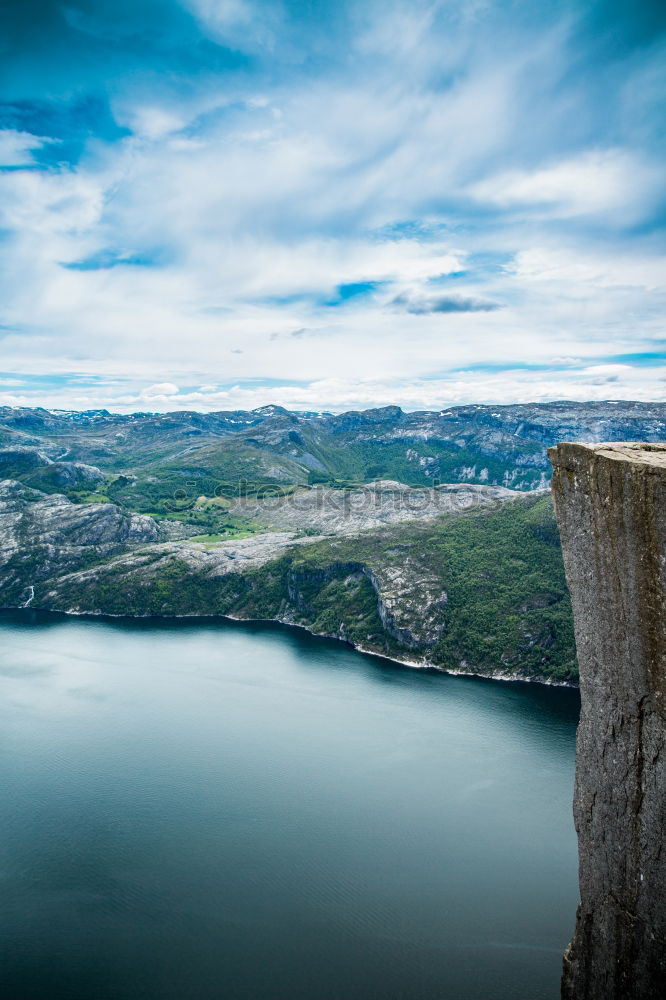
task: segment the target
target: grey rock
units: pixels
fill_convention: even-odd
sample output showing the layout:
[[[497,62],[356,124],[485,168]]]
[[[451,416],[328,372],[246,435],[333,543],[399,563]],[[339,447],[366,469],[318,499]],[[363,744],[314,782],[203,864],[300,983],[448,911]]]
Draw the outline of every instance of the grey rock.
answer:
[[[554,467],[553,490],[574,614],[582,704],[578,735],[574,813],[579,843],[580,905],[573,939],[564,958],[562,997],[567,1000],[662,1000],[666,993],[666,852],[663,839],[666,826],[666,444],[560,444],[549,452]]]
[[[104,481],[105,477],[101,470],[95,466],[78,462],[54,462],[51,468],[53,484],[59,488],[76,489],[94,487]]]
[[[441,583],[434,574],[427,576],[411,567],[400,567],[382,566],[374,569],[360,562],[331,563],[325,568],[297,572],[291,569],[288,578],[288,588],[289,598],[295,608],[306,612],[310,611],[302,591],[304,584],[315,584],[320,586],[342,574],[347,578],[346,582],[364,577],[368,580],[374,591],[377,603],[377,611],[386,633],[410,649],[417,650],[422,657],[437,641],[445,627],[442,611],[448,601],[447,593],[442,590]]]
[[[124,511],[112,504],[73,504],[60,494],[45,494],[12,480],[2,480],[0,484],[0,593],[4,605],[13,606],[27,587],[56,574],[60,574],[92,559],[103,558],[141,543],[158,541],[162,537],[159,526],[152,518]]]
[[[502,487],[460,484],[415,488],[391,480],[379,480],[365,486],[347,490],[320,487],[299,490],[286,496],[268,493],[259,501],[246,501],[239,505],[242,515],[282,530],[308,531],[320,534],[349,535],[397,523],[433,520],[442,515],[516,498],[517,492]]]
[[[33,482],[36,474],[40,478],[36,485],[55,488],[76,489],[96,486],[105,479],[104,473],[97,467],[89,464],[71,461],[60,461],[64,456],[61,449],[56,449],[47,443],[43,448],[18,445],[11,447],[0,448],[0,478],[28,477]]]
[[[11,447],[0,448],[0,476],[7,477],[29,473],[49,465],[51,461],[45,451],[38,448],[29,447],[22,445]]]

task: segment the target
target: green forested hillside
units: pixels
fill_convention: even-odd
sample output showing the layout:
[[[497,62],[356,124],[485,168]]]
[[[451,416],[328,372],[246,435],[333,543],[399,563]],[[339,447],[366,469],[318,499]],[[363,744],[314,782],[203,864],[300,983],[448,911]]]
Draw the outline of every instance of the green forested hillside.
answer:
[[[242,543],[200,544],[144,545],[126,555],[103,560],[91,568],[46,579],[36,588],[35,607],[128,615],[219,614],[280,620],[305,626],[318,633],[337,636],[376,653],[453,670],[571,682],[577,678],[571,611],[550,497],[529,495],[486,509],[446,515],[432,521],[401,524],[352,536],[278,541],[258,566]]]

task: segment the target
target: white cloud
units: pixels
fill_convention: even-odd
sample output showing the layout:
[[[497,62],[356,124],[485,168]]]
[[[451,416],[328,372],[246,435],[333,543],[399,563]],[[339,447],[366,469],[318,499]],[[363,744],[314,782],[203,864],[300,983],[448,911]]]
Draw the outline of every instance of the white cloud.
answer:
[[[150,386],[143,390],[142,397],[147,399],[151,399],[155,397],[161,397],[161,398],[174,396],[179,393],[179,387],[173,383],[166,382],[162,383],[157,383]]]
[[[621,247],[615,250],[599,249],[592,251],[583,248],[549,247],[537,247],[519,251],[507,270],[523,280],[590,284],[601,288],[624,287],[630,286],[648,291],[666,290],[666,262],[663,254],[638,252],[629,252]]]
[[[279,27],[283,19],[282,7],[278,0],[274,0],[269,4],[256,5],[246,0],[184,0],[186,6],[191,9],[209,35],[227,45],[245,51],[261,48],[272,48],[275,44]]]
[[[186,119],[163,107],[154,107],[141,105],[131,108],[127,117],[127,123],[133,133],[149,140],[156,140],[178,131],[186,125]]]
[[[588,151],[574,157],[533,170],[513,170],[489,177],[470,186],[469,193],[479,201],[505,207],[539,209],[545,213],[564,218],[610,213],[627,222],[640,219],[651,206],[660,180],[660,172],[636,155],[623,150],[612,149],[604,151]]]
[[[570,115],[575,93],[565,83],[569,29],[496,31],[495,3],[367,2],[355,8],[346,40],[318,38],[311,68],[291,36],[280,4],[262,5],[260,16],[249,0],[189,0],[188,5],[212,39],[256,53],[281,40],[265,76],[261,70],[125,85],[114,88],[111,104],[116,121],[134,133],[114,143],[91,145],[77,166],[0,173],[0,315],[3,370],[13,373],[86,372],[131,381],[133,394],[118,396],[117,406],[216,406],[232,400],[281,401],[263,380],[288,380],[290,406],[357,406],[380,400],[438,406],[437,393],[457,399],[505,398],[512,392],[569,395],[597,390],[576,380],[593,358],[653,350],[663,337],[664,270],[655,235],[622,229],[650,214],[658,180],[645,152],[619,143],[603,148]],[[485,365],[548,364],[555,355],[574,370],[566,375],[439,377],[450,370]],[[411,302],[459,301],[503,304],[496,312],[407,314],[389,306],[398,297]],[[0,149],[15,166],[30,166],[40,138],[0,131]],[[589,373],[589,379],[618,378],[632,395],[661,391],[653,371]],[[338,285],[377,282],[374,292],[331,309]],[[61,394],[84,406],[117,399],[111,386],[107,395]],[[95,260],[117,265],[80,270],[61,266]],[[204,385],[196,394],[178,392],[178,385]],[[239,390],[208,391],[237,379]]]
[[[529,371],[517,369],[498,373],[460,371],[443,378],[409,380],[336,377],[318,379],[307,383],[276,386],[238,384],[222,390],[208,386],[191,392],[157,394],[151,391],[156,387],[127,389],[59,390],[40,393],[40,404],[52,408],[87,408],[103,406],[114,412],[167,411],[190,409],[206,411],[248,409],[272,403],[296,410],[325,410],[338,411],[396,404],[407,410],[424,409],[435,410],[456,404],[550,401],[563,398],[582,401],[591,400],[622,399],[666,401],[666,365],[653,368],[646,372],[628,365],[591,365],[577,372],[555,370]],[[0,393],[0,405],[35,405],[33,395],[14,393],[10,395]]]
[[[41,148],[45,144],[54,141],[47,137],[36,136],[29,133],[10,129],[1,129],[0,134],[0,167],[13,167],[30,166],[35,162],[31,151]]]

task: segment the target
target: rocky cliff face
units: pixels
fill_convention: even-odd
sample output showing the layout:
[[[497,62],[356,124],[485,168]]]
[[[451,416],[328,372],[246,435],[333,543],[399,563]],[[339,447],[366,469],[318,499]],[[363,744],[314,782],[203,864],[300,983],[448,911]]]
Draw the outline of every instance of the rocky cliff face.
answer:
[[[111,503],[72,503],[63,495],[44,494],[18,481],[0,481],[0,607],[28,607],[72,612],[123,615],[228,615],[249,619],[272,619],[303,626],[318,634],[338,637],[369,651],[418,664],[468,672],[569,683],[576,679],[570,607],[550,498],[539,493],[515,494],[493,487],[444,487],[431,491],[430,500],[396,483],[352,492],[344,518],[339,509],[343,492],[337,491],[331,520],[325,497],[313,506],[299,494],[279,512],[283,530],[260,529],[244,537],[178,535],[184,524],[135,514]],[[375,504],[387,489],[387,504]],[[317,527],[338,533],[316,534]]]
[[[4,606],[21,605],[34,598],[34,587],[51,576],[61,574],[140,544],[160,540],[163,532],[152,518],[124,511],[111,504],[73,505],[62,495],[47,495],[13,480],[0,480],[0,600]]]
[[[574,614],[583,709],[578,734],[574,812],[579,841],[581,902],[574,937],[565,956],[562,992],[564,1000],[653,1000],[666,996],[666,851],[663,840],[666,827],[666,445],[632,444],[560,444],[549,452],[554,467],[553,490]]]

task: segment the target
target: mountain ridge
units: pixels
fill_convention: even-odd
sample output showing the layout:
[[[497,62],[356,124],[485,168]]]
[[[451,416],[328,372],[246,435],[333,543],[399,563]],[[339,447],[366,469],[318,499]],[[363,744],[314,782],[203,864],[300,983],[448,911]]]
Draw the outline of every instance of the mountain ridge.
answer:
[[[245,480],[258,483],[295,484],[366,482],[377,478],[397,480],[413,486],[461,482],[502,486],[522,490],[546,487],[551,472],[545,449],[561,440],[666,440],[666,403],[615,401],[579,403],[564,400],[550,403],[457,406],[433,411],[403,411],[398,405],[333,414],[292,411],[273,405],[252,410],[116,414],[104,410],[58,411],[36,408],[0,407],[0,476],[13,477],[15,471],[5,453],[18,448],[38,450],[50,462],[73,463],[77,468],[65,467],[56,483],[48,471],[37,472],[30,484],[38,488],[62,488],[63,478],[72,480],[71,489],[82,488],[81,480],[95,476],[94,468],[107,475],[128,472],[140,478],[173,482],[207,477],[222,482]]]

